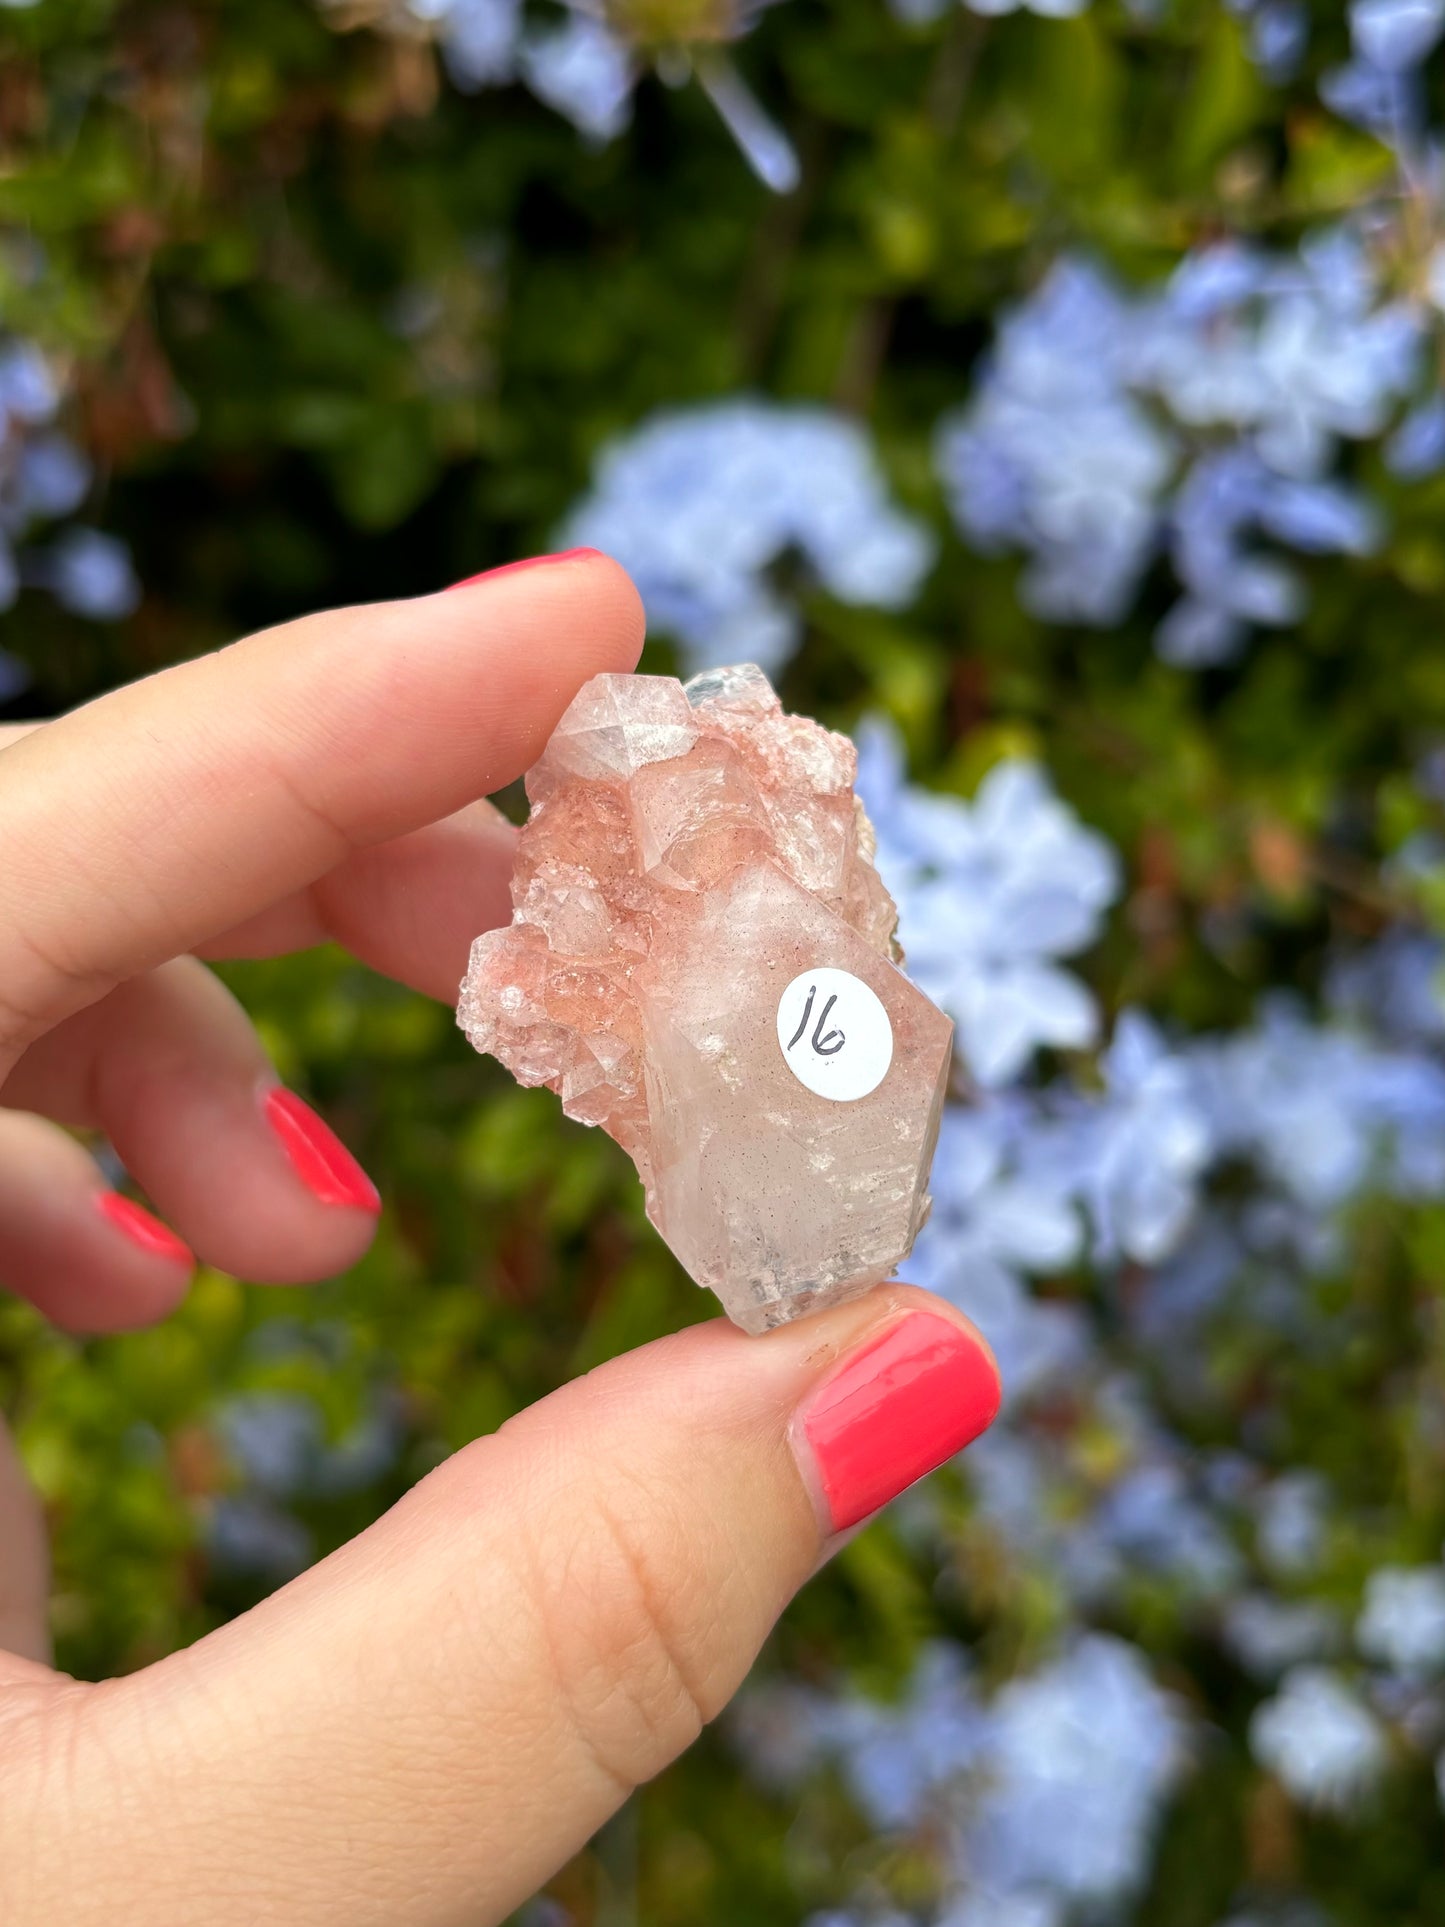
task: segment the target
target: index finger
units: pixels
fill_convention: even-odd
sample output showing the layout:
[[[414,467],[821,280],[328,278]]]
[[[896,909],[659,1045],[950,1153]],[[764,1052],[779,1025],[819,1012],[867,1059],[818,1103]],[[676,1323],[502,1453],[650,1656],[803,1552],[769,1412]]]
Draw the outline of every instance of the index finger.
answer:
[[[595,673],[632,667],[644,633],[640,598],[623,569],[599,553],[583,551],[476,579],[456,592],[310,615],[115,692],[0,749],[0,1076],[50,1024],[104,995],[114,984],[199,944],[327,872],[350,851],[414,830],[505,784],[531,765],[576,689]]]

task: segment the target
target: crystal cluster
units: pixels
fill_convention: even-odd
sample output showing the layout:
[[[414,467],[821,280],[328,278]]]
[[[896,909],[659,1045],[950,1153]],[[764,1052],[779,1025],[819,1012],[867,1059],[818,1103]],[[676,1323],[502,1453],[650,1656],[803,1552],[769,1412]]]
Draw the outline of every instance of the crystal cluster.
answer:
[[[926,1185],[947,1080],[951,1023],[897,968],[896,910],[873,865],[873,831],[853,792],[854,747],[807,718],[786,715],[762,672],[749,664],[693,678],[598,675],[572,701],[526,783],[532,812],[520,839],[512,881],[513,923],[476,940],[457,1015],[476,1049],[498,1055],[521,1083],[556,1090],[569,1117],[605,1128],[633,1157],[645,1186],[649,1216],[692,1277],[715,1291],[736,1323],[757,1333],[883,1281],[909,1249],[929,1209]]]

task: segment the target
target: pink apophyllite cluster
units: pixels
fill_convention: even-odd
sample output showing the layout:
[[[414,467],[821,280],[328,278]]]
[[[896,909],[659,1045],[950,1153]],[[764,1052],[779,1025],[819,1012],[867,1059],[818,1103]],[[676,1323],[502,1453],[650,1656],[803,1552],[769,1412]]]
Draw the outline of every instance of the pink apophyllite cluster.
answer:
[[[894,905],[874,868],[872,827],[853,791],[855,748],[810,719],[785,714],[763,673],[747,664],[692,679],[601,674],[575,696],[526,782],[532,811],[516,849],[512,924],[476,940],[457,1015],[476,1049],[495,1054],[521,1083],[554,1089],[569,1117],[606,1129],[636,1161],[652,1221],[694,1280],[712,1289],[737,1324],[756,1333],[879,1283],[908,1251],[928,1209],[927,1182],[948,1071],[952,1024],[898,969]]]

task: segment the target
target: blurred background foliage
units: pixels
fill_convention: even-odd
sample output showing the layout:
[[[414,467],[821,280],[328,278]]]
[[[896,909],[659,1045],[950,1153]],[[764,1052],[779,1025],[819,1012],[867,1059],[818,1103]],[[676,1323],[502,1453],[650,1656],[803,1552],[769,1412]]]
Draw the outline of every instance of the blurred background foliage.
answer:
[[[1181,0],[889,8],[880,0],[789,0],[758,13],[665,0],[605,16],[625,107],[558,110],[543,57],[563,15],[499,10],[486,32],[543,35],[480,61],[462,5],[319,7],[310,0],[13,0],[0,15],[1,526],[17,564],[0,632],[10,717],[40,716],[305,608],[419,593],[549,545],[607,494],[598,459],[659,412],[750,395],[864,424],[886,508],[929,536],[907,581],[853,595],[783,532],[758,567],[795,622],[775,661],[785,702],[845,729],[883,717],[917,779],[960,800],[1023,758],[1118,855],[1117,905],[1071,948],[1096,1017],[993,1080],[960,1064],[960,1114],[1106,1092],[1118,1013],[1147,1010],[1160,1037],[1250,1039],[1262,993],[1296,992],[1311,1015],[1269,1076],[1327,1117],[1353,1100],[1323,1074],[1332,970],[1408,938],[1433,998],[1445,733],[1445,477],[1427,439],[1438,374],[1439,165],[1429,128],[1435,7]],[[532,1911],[534,1923],[931,1922],[943,1927],[1427,1923],[1445,1917],[1437,1776],[1445,1638],[1412,1662],[1295,1629],[1274,1672],[1230,1625],[1262,1592],[1264,1509],[1314,1505],[1315,1551],[1275,1565],[1269,1601],[1347,1628],[1381,1572],[1434,1572],[1445,1533],[1441,1183],[1298,1185],[1330,1247],[1232,1260],[1238,1292],[1209,1330],[1147,1327],[1156,1269],[1201,1235],[1203,1154],[1178,1160],[1188,1200],[1164,1235],[1016,1257],[1040,1304],[1081,1318],[1091,1347],[1019,1420],[1060,1483],[1034,1492],[1054,1537],[1033,1545],[951,1469],[855,1542],[789,1612],[747,1714],[647,1790]],[[203,1274],[181,1314],[157,1331],[80,1344],[0,1307],[0,1393],[52,1518],[59,1659],[87,1678],[137,1666],[203,1632],[360,1527],[440,1457],[580,1370],[708,1310],[648,1227],[627,1159],[467,1050],[449,1016],[330,952],[228,970],[287,1080],[317,1101],[384,1190],[378,1244],[354,1274],[303,1294]],[[970,476],[1000,438],[976,412],[1008,377],[1000,331],[1074,260],[1122,303],[1102,335],[1063,319],[1051,351],[1087,385],[1107,355],[1153,352],[1129,315],[1232,237],[1282,263],[1343,222],[1372,265],[1359,313],[1409,314],[1408,370],[1331,410],[1329,458],[1295,471],[1370,505],[1368,530],[1328,495],[1259,512],[1268,539],[1294,548],[1289,606],[1189,661],[1154,641],[1188,571],[1176,479],[1217,448],[1256,445],[1258,415],[1178,399],[1222,330],[1262,340],[1266,281],[1219,295],[1140,406],[1184,426],[1159,475],[1110,505],[1129,434],[1087,413],[1079,431],[1106,516],[1085,547],[1151,503],[1128,589],[1092,616],[1029,592],[1018,555],[1057,539],[1021,506],[1011,535],[957,500],[937,425],[971,406]],[[967,1708],[942,1732],[950,1687],[908,1710],[922,1667],[951,1652],[1007,1727],[1006,1683],[1044,1679],[1095,1634],[1143,1657],[1159,1746],[1112,1873],[999,1872],[1007,1815],[965,1828],[989,1773]],[[1077,1536],[1156,1449],[1170,1479],[1228,1514],[1170,1516],[1171,1556],[1111,1525],[1109,1583],[1079,1581]],[[1050,1761],[1078,1740],[1084,1694],[1053,1729],[1031,1700],[1037,1756],[1021,1827],[1096,1825],[1068,1783],[1050,1805]],[[1228,1214],[1260,1153],[1212,1113],[1211,1195]],[[1314,334],[1296,352],[1301,382],[1348,391],[1370,355]],[[1079,459],[1063,445],[1073,380],[1043,391],[1042,471]],[[645,667],[669,671],[707,651],[683,620],[655,622]],[[663,489],[635,532],[641,578],[669,538]],[[1440,1132],[1434,1088],[1388,1112],[1398,1134]],[[72,486],[24,465],[57,435],[84,466]],[[1341,76],[1414,90],[1380,111],[1354,110]],[[1371,1035],[1401,1041],[1401,990],[1368,1012]],[[1147,1425],[1111,1406],[1123,1373],[1153,1401]],[[1224,1579],[1198,1576],[1214,1533],[1236,1548]],[[1426,452],[1412,463],[1389,440],[1415,410]],[[75,514],[112,546],[65,547]],[[804,462],[787,473],[802,497],[826,487]]]

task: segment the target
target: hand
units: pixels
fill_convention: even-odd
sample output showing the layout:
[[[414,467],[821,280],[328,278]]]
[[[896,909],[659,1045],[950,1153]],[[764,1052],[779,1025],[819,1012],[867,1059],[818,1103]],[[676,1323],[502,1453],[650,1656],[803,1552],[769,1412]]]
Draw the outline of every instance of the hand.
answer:
[[[0,1436],[0,1910],[7,1927],[254,1927],[472,1927],[502,1918],[570,1856],[629,1793],[679,1753],[733,1693],[786,1600],[850,1528],[985,1427],[998,1404],[997,1374],[981,1339],[949,1308],[900,1286],[757,1340],[716,1322],[664,1339],[571,1384],[442,1465],[371,1529],[240,1620],[136,1676],[78,1685],[45,1665],[45,1556],[35,1507]],[[471,935],[507,916],[511,830],[480,798],[526,769],[583,679],[634,664],[643,625],[635,590],[615,564],[588,553],[484,577],[453,594],[313,616],[122,690],[0,748],[0,1280],[73,1328],[114,1329],[160,1317],[186,1290],[192,1253],[252,1280],[307,1280],[350,1264],[372,1236],[376,1193],[321,1121],[278,1087],[249,1022],[196,956],[269,955],[331,937],[419,991],[453,1000]],[[102,1130],[171,1226],[117,1203],[77,1144],[43,1119]]]

